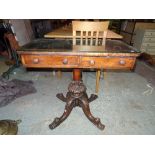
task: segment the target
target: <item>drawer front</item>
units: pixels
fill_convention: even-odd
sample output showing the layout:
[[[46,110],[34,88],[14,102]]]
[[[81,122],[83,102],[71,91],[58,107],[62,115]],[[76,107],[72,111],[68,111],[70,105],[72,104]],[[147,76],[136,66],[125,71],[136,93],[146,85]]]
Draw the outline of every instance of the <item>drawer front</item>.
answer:
[[[143,48],[142,47],[141,52],[151,53],[155,55],[155,48],[150,49],[152,48],[146,49],[148,48]]]
[[[95,68],[114,69],[132,69],[134,65],[135,61],[135,59],[133,56],[132,58],[126,57],[121,58],[119,57],[97,57],[79,56],[59,56],[41,55],[21,55],[22,62],[25,67],[40,68]]]
[[[141,47],[140,51],[143,52],[155,52],[155,46],[141,46]]]
[[[149,49],[146,51],[148,54],[155,55],[155,48],[153,49]]]
[[[146,49],[142,48],[141,51],[144,52],[155,55],[155,48],[153,49]]]
[[[111,69],[132,69],[133,67],[135,62],[135,58],[123,58],[115,57],[111,58],[101,57],[81,57],[80,68],[96,68]]]
[[[151,43],[153,42],[154,44],[155,42],[155,38],[153,38],[145,37],[144,39],[143,37],[143,42],[149,43],[147,42]]]
[[[155,31],[146,31],[144,35],[147,36],[155,36]]]
[[[148,52],[152,52],[155,53],[155,48],[151,48],[153,49],[148,49],[147,48]]]
[[[40,55],[22,55],[21,57],[23,65],[27,67],[33,67],[44,68],[48,67],[55,68],[68,68],[77,67],[79,62],[79,58],[76,56],[56,56]]]
[[[147,46],[155,46],[155,41],[154,43],[148,42],[150,43],[142,43],[142,47],[143,45],[144,47]]]

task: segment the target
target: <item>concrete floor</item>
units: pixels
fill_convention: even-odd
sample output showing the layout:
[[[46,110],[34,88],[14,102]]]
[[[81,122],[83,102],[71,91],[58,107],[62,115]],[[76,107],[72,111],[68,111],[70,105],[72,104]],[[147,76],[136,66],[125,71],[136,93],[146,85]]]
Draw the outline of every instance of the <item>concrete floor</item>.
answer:
[[[55,117],[60,116],[63,112],[65,104],[56,98],[56,94],[62,92],[67,92],[67,88],[72,78],[71,72],[63,72],[62,80],[57,78],[58,77],[52,75],[52,72],[38,71],[32,71],[26,72],[22,67],[15,70],[14,74],[11,75],[11,79],[15,78],[23,80],[33,80],[35,88],[37,89],[37,93],[28,95],[17,99],[8,105],[0,108],[0,120],[5,119],[11,119],[15,120],[20,119],[23,121],[19,124],[19,135],[63,135],[67,134],[88,135],[119,135],[148,134],[155,134],[155,92],[154,87],[150,88],[147,81],[139,75],[133,72],[106,72],[104,79],[105,80],[101,79],[100,84],[99,98],[90,104],[91,110],[94,116],[100,118],[102,123],[106,125],[105,130],[101,131],[92,124],[85,116],[80,108],[74,108],[68,119],[63,122],[60,126],[53,130],[49,130],[48,126],[53,120]],[[95,72],[84,72],[83,76],[83,80],[87,88],[87,93],[90,94],[95,92]],[[2,73],[3,68],[1,65],[0,69],[0,73]]]

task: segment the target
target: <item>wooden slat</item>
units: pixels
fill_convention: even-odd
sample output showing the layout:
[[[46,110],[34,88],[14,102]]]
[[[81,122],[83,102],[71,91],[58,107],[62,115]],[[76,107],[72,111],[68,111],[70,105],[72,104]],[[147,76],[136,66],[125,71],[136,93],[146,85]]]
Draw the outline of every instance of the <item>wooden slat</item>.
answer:
[[[99,31],[96,31],[96,36],[95,40],[96,38],[95,45],[98,45],[98,43]]]
[[[83,45],[83,31],[81,31],[80,38],[80,45]]]
[[[93,44],[93,33],[95,32],[91,31],[91,35],[90,42],[91,47]]]
[[[103,34],[102,45],[104,46],[106,41],[107,31],[104,31]]]
[[[85,36],[86,44],[84,45],[88,45],[88,31],[86,31],[86,38]]]
[[[73,31],[73,45],[76,45],[76,31]]]

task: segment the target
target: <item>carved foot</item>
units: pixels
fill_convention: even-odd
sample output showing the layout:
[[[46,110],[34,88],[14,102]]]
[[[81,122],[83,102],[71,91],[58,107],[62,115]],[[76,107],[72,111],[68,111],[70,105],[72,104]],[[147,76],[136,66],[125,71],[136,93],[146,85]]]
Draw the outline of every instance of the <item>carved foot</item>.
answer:
[[[93,116],[89,110],[89,112],[85,109],[83,109],[84,112],[87,118],[96,126],[101,130],[104,130],[105,127],[106,126],[102,124],[99,118],[97,118],[93,117]]]
[[[65,96],[61,93],[60,93],[55,96],[61,100],[61,101],[66,102],[66,97],[63,97]]]
[[[53,129],[60,125],[64,120],[68,117],[72,110],[74,105],[73,106],[74,103],[72,98],[70,98],[70,99],[66,104],[64,112],[60,118],[56,117],[54,120],[49,126],[50,129]]]
[[[82,100],[81,98],[82,103],[81,106],[84,113],[89,120],[96,126],[101,130],[103,130],[105,127],[101,122],[99,118],[95,118],[91,113],[89,105],[89,99],[85,96],[83,96]],[[92,96],[91,94],[93,100],[95,98],[96,100],[96,96]]]
[[[98,98],[98,96],[94,94],[90,94],[92,95],[88,98],[88,101],[89,103],[93,101]]]
[[[58,118],[55,118],[54,120],[49,126],[50,129],[53,129],[60,125],[61,121],[60,123],[60,118],[56,117]]]
[[[105,125],[102,124],[99,118],[95,118],[94,123],[93,121],[94,125],[96,125],[100,130],[104,130],[105,126]]]

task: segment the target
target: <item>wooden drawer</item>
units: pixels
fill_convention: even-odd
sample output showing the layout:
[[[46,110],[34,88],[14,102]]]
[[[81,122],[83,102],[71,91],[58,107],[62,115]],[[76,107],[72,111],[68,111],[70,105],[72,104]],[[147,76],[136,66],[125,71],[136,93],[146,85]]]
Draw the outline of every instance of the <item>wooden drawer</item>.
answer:
[[[147,49],[147,51],[146,52],[150,54],[155,55],[155,48],[153,49]]]
[[[149,54],[155,55],[155,49],[141,49],[141,52],[145,52]]]
[[[140,50],[143,52],[152,51],[153,52],[154,51],[155,53],[155,46],[142,46]]]
[[[114,57],[110,58],[104,57],[81,57],[80,68],[97,68],[112,69],[132,69],[134,65],[135,61],[135,58],[124,58]]]
[[[79,58],[76,56],[58,56],[42,55],[22,55],[21,57],[23,65],[27,67],[46,68],[46,67],[57,68],[68,68],[77,67],[79,62]]]
[[[59,56],[41,55],[22,55],[21,57],[23,65],[26,67],[43,68],[95,68],[114,69],[132,69],[134,65],[135,61],[135,58],[123,57],[124,58],[116,57],[97,57],[79,56]]]
[[[147,42],[149,43],[142,43],[142,46],[145,46],[143,47],[148,46],[155,46],[155,43]]]
[[[144,37],[143,39],[143,43],[146,42],[147,43],[148,42],[153,43],[151,42],[155,43],[155,36],[154,38]]]
[[[147,36],[155,36],[155,31],[146,31],[144,35]]]

